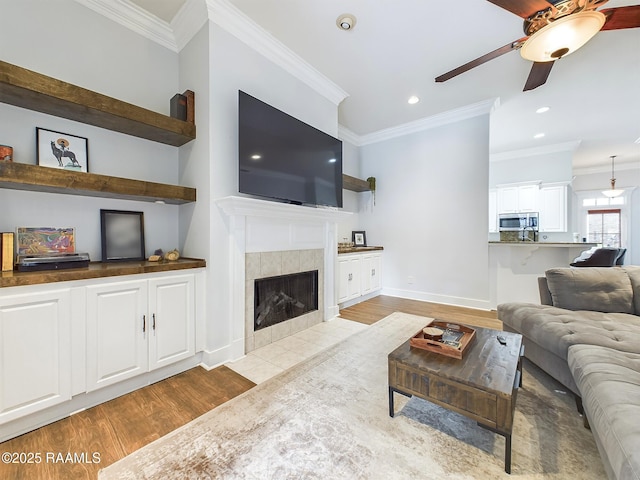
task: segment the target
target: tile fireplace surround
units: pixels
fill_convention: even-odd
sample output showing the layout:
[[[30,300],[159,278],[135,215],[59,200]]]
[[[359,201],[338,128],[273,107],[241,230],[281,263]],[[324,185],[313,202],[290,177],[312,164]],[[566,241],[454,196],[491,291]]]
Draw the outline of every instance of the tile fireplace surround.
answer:
[[[350,217],[353,213],[331,208],[318,208],[281,203],[245,197],[230,196],[216,201],[217,206],[228,216],[230,255],[229,283],[232,287],[232,358],[236,359],[251,351],[321,322],[335,317],[339,313],[336,288],[337,250],[337,223]],[[302,272],[317,269],[319,274],[318,310],[253,333],[253,313],[254,279],[290,273]]]
[[[254,332],[254,283],[256,279],[265,278],[274,276],[318,270],[318,285],[324,285],[324,254],[323,249],[314,249],[312,250],[292,250],[286,251],[247,253],[245,267],[245,354],[249,352],[315,325],[323,321],[324,308],[323,289],[318,290],[318,310],[313,311]]]

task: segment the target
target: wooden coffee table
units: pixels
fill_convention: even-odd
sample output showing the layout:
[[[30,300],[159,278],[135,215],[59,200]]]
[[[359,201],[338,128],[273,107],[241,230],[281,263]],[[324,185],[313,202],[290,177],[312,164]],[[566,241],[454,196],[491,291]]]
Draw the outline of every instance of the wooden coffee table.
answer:
[[[477,421],[478,425],[505,437],[505,471],[510,474],[511,466],[511,437],[517,392],[521,385],[522,375],[521,361],[524,351],[521,334],[474,327],[476,331],[475,341],[465,352],[461,360],[417,348],[411,347],[408,340],[388,355],[389,401],[389,415],[394,417],[394,391],[409,397],[416,396]],[[498,334],[506,338],[506,345],[500,344],[497,339]]]

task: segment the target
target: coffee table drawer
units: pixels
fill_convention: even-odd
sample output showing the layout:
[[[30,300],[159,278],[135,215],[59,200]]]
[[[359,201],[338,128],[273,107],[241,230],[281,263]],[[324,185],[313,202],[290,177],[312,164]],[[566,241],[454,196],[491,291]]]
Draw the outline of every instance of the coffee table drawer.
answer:
[[[470,414],[477,420],[490,423],[495,425],[497,421],[497,398],[495,394],[457,383],[452,383],[440,378],[431,378],[429,382],[429,392],[428,399],[440,404],[444,404],[450,408]]]

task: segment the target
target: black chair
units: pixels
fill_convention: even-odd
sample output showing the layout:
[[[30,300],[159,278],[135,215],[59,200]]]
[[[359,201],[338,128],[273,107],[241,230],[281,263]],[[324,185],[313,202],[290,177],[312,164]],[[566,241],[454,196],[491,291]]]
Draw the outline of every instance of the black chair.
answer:
[[[590,257],[570,264],[573,267],[613,267],[616,263],[619,253],[619,248],[614,248],[606,247],[597,249]]]
[[[616,259],[615,265],[618,266],[622,266],[624,263],[624,259],[626,252],[626,248],[621,248],[619,249],[618,250],[618,255]]]

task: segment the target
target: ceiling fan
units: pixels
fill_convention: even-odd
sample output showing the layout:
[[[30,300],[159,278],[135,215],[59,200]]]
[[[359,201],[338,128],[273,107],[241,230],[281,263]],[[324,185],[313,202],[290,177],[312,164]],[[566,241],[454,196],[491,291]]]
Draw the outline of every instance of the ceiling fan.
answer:
[[[525,36],[437,77],[435,82],[443,82],[513,50],[520,50],[522,57],[534,62],[523,91],[535,89],[546,82],[555,61],[573,52],[585,44],[597,33],[602,30],[613,30],[640,27],[640,5],[611,8],[599,11],[595,10],[609,0],[487,0],[490,2],[524,19],[524,30]]]

